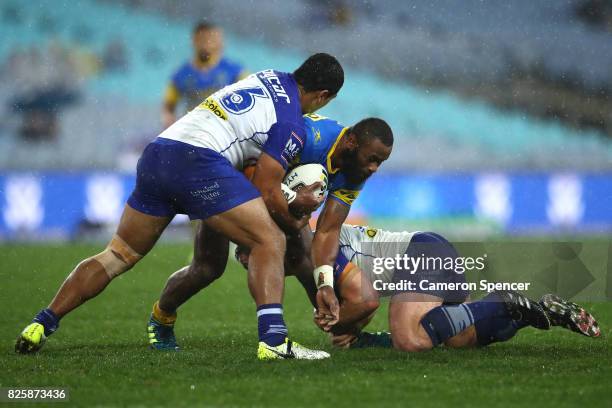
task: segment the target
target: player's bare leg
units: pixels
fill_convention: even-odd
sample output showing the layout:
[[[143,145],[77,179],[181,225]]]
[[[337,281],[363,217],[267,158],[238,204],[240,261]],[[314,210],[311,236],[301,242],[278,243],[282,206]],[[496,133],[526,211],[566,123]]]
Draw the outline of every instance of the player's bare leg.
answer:
[[[202,223],[198,222],[195,230],[194,247],[194,254],[191,263],[170,276],[161,294],[159,301],[159,307],[165,314],[175,314],[177,308],[202,289],[206,287],[222,275],[226,267],[229,248],[229,240],[223,235]]]
[[[456,348],[460,347],[485,346],[490,344],[509,340],[522,328],[531,326],[544,330],[550,329],[550,320],[541,305],[516,292],[510,291],[496,291],[490,293],[480,300],[474,302],[451,305],[415,303],[413,296],[426,296],[417,294],[402,294],[404,302],[392,302],[390,309],[390,324],[394,348],[406,351],[423,351],[442,344]]]
[[[348,345],[356,338],[356,334],[369,323],[379,305],[378,295],[360,269],[355,264],[349,264],[341,277],[341,281],[337,282],[342,301],[340,307],[340,321],[331,328],[330,332],[333,336],[332,343],[340,347]],[[298,235],[287,236],[287,252],[285,258],[285,276],[294,276],[300,281],[312,305],[316,308],[316,300],[315,296],[317,289],[312,276],[313,265],[310,256],[310,248],[312,240],[312,232],[307,225]],[[239,247],[236,252],[237,260],[246,268],[249,257],[248,251],[243,247]],[[313,320],[324,331],[325,322],[316,313]]]
[[[284,274],[283,265],[286,247],[285,236],[280,230],[270,216],[262,199],[258,198],[223,214],[206,219],[206,223],[226,236],[231,240],[250,249],[248,268],[248,281],[250,292],[257,306],[259,341],[257,356],[260,360],[293,358],[304,359],[317,359],[326,358],[330,355],[322,351],[310,350],[288,339],[287,332],[282,313],[282,300],[284,289]]]
[[[310,254],[313,234],[309,225],[306,225],[299,233],[286,236],[287,240],[287,247],[284,264],[285,272],[285,276],[295,276],[303,287],[312,305],[316,308],[316,296],[317,288],[313,278],[312,272],[314,268]]]
[[[421,325],[422,318],[432,309],[442,304],[439,298],[434,296],[418,294],[403,294],[393,298],[389,308],[389,325],[391,333],[387,332],[369,333],[363,332],[358,335],[356,340],[345,335],[334,337],[334,344],[340,346],[348,346],[352,348],[375,347],[393,347],[405,351],[424,351],[432,348],[431,341]],[[476,332],[474,326],[469,326],[463,331],[445,341],[444,344],[449,347],[456,348],[472,347],[477,345]]]
[[[415,352],[428,350],[433,347],[432,341],[420,323],[422,317],[433,308],[442,304],[442,300],[440,298],[430,295],[418,293],[400,293],[392,297],[389,306],[389,326],[394,348],[405,351]]]
[[[335,346],[344,347],[355,341],[361,331],[371,320],[374,316],[380,304],[378,293],[374,289],[368,279],[356,265],[349,263],[338,281],[338,285],[341,302],[340,305],[340,320],[331,328],[332,342]]]
[[[349,263],[342,272],[337,284],[340,292],[341,303],[340,308],[340,320],[330,328],[326,328],[324,319],[315,314],[314,319],[316,325],[332,334],[332,343],[336,344],[335,339],[343,338],[342,344],[337,345],[343,347],[345,343],[349,343],[372,318],[379,305],[378,295],[362,272],[356,265]],[[310,255],[313,233],[308,224],[297,234],[287,236],[287,250],[285,258],[285,274],[296,276],[304,288],[312,304],[316,308],[316,296],[317,289],[312,276],[313,265]]]
[[[284,289],[284,276],[283,263],[285,252],[285,237],[270,216],[262,199],[257,198],[223,213],[210,217],[204,221],[206,225],[222,234],[232,241],[250,248],[249,268],[248,279],[249,289],[253,298],[258,306],[271,303],[281,303]]]
[[[250,249],[248,268],[248,280],[250,292],[257,306],[260,334],[260,349],[258,353],[259,358],[320,358],[329,357],[325,352],[313,352],[296,344],[286,340],[287,333],[282,316],[282,300],[284,289],[284,273],[283,264],[285,253],[285,237],[270,216],[261,198],[256,198],[222,213],[210,217],[203,221],[206,228],[210,228],[234,242]],[[174,299],[175,304],[171,304],[168,308],[176,307],[176,300],[182,296],[173,294],[165,290],[165,296],[169,296]],[[186,269],[186,275],[195,274],[204,269],[198,267]],[[181,284],[175,282],[172,286],[180,289]],[[274,347],[274,351],[268,350],[266,346]],[[207,242],[202,242],[201,246],[206,246]],[[285,351],[279,353],[279,347]],[[262,343],[266,349],[262,351]],[[187,279],[198,279],[193,277]]]
[[[179,349],[174,332],[174,327],[177,317],[176,309],[198,292],[209,285],[223,274],[226,266],[229,247],[229,240],[224,236],[198,220],[195,230],[193,254],[190,265],[184,267],[171,275],[162,291],[159,301],[155,302],[147,327],[147,334],[149,343],[152,349],[175,351]]]
[[[26,327],[17,340],[16,351],[24,353],[37,351],[44,343],[46,337],[54,332],[57,328],[61,318],[88,300],[98,295],[116,277],[132,268],[140,259],[150,251],[167,225],[171,221],[171,217],[156,217],[144,214],[126,205],[123,212],[117,231],[104,251],[80,262],[68,276],[48,307],[39,313],[35,318],[33,323]]]
[[[317,289],[312,276],[313,265],[310,256],[310,249],[312,238],[312,232],[307,225],[300,233],[286,236],[287,241],[285,258],[284,263],[284,276],[294,276],[299,280],[305,291],[313,307],[316,307],[316,293]],[[248,266],[250,250],[244,246],[238,245],[236,252],[236,259],[241,263],[244,268],[248,270]]]

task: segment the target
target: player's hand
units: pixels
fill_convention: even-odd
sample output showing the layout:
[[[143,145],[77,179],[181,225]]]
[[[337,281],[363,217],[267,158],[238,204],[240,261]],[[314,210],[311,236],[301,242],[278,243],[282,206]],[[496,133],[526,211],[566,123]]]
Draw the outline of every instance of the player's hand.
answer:
[[[315,324],[319,329],[324,330],[327,324],[327,320],[325,319],[323,314],[319,313],[318,309],[314,309],[314,313],[313,320]]]
[[[318,318],[322,321],[321,326],[324,331],[330,331],[333,325],[337,323],[339,319],[339,314],[340,308],[338,300],[331,286],[322,286],[317,292],[316,297]]]
[[[313,320],[316,326],[323,331],[329,332],[330,328],[328,328],[328,323],[330,320],[330,315],[328,315],[324,313],[319,312],[319,310],[315,308],[314,313]]]
[[[292,211],[297,214],[310,214],[320,207],[324,199],[324,195],[316,193],[323,185],[320,181],[301,188],[296,191],[296,196],[290,205]]]

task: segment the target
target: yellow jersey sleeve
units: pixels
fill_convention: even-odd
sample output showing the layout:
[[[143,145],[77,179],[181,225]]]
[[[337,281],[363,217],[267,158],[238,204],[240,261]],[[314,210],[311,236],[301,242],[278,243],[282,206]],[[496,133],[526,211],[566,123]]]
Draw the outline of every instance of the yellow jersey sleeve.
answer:
[[[167,87],[165,92],[164,101],[167,104],[175,105],[179,102],[180,98],[180,93],[179,91],[173,83],[170,83]]]
[[[331,196],[337,200],[349,206],[351,206],[358,196],[360,192],[359,190],[339,189],[331,192]]]

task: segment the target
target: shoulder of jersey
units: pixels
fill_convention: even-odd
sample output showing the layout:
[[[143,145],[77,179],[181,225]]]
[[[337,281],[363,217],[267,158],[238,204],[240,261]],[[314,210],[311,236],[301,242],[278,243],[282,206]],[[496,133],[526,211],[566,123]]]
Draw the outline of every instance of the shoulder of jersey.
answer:
[[[188,61],[178,67],[174,72],[172,76],[173,79],[176,80],[180,79],[189,74],[193,72],[193,69],[190,62]]]
[[[239,71],[243,70],[243,66],[239,63],[225,57],[223,57],[220,61],[219,65],[226,69],[235,71]]]
[[[305,122],[314,126],[331,125],[342,127],[336,120],[314,113],[309,113],[303,115]]]
[[[341,124],[334,120],[317,114],[306,114],[304,117],[304,121],[307,133],[313,139],[315,143],[329,141],[333,142],[340,133],[344,127]]]

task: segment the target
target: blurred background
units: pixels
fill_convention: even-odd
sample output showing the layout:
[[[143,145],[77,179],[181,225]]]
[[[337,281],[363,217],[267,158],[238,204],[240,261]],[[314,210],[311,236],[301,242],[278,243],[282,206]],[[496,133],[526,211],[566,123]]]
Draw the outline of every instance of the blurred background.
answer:
[[[64,240],[108,237],[133,186],[136,161],[145,145],[207,94],[249,73],[265,68],[292,71],[311,53],[325,51],[335,55],[345,67],[347,80],[338,97],[319,113],[350,125],[367,116],[380,116],[391,124],[396,138],[393,154],[367,186],[353,207],[351,221],[395,229],[432,230],[455,237],[470,238],[504,235],[608,236],[612,231],[612,0],[519,0],[499,2],[436,0],[409,1],[273,0],[268,1],[148,0],[114,0],[35,1],[1,0],[0,11],[0,240]],[[178,217],[168,239],[190,239],[184,217]]]

